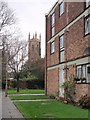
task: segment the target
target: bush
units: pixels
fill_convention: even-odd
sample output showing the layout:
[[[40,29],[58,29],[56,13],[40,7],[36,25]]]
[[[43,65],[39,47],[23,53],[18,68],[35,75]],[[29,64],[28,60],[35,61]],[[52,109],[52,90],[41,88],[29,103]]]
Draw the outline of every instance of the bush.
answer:
[[[64,94],[65,100],[73,104],[75,104],[76,103],[74,99],[75,95],[75,83],[72,79],[72,81],[68,80],[70,81],[66,80],[63,84],[62,87],[64,88],[65,92]]]
[[[81,96],[78,102],[79,104],[82,108],[90,108],[90,96],[87,96],[87,94],[82,96]]]
[[[44,89],[44,81],[40,80],[29,80],[31,81],[27,81],[27,88],[30,89]]]
[[[50,100],[51,99],[55,99],[55,96],[53,95],[49,95]]]

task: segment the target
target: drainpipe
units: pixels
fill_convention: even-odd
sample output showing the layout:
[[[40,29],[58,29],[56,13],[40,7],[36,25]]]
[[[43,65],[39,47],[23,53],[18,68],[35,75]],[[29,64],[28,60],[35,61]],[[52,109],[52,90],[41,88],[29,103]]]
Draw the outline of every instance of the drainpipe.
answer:
[[[46,43],[45,46],[45,95],[47,95],[47,15],[45,16],[46,24],[46,28],[44,29],[46,29],[45,42]]]
[[[67,69],[68,71],[67,64],[67,42],[66,44],[66,61],[65,59],[66,65],[65,63],[65,68],[64,68],[66,72],[65,78],[67,81]],[[68,15],[68,4],[70,3],[66,2],[67,3],[66,12],[66,22],[68,26],[68,20],[69,22]],[[69,32],[68,28],[66,28],[66,43],[67,41],[67,32]]]

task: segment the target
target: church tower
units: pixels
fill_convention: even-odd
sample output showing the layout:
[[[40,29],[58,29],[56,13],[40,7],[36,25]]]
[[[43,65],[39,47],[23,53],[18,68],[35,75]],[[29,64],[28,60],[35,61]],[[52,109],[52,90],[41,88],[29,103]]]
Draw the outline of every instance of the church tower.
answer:
[[[34,63],[36,63],[34,62],[41,58],[41,33],[38,39],[37,37],[37,33],[36,32],[34,36],[33,34],[33,38],[30,38],[30,34],[29,32],[28,39],[28,61],[30,65]]]

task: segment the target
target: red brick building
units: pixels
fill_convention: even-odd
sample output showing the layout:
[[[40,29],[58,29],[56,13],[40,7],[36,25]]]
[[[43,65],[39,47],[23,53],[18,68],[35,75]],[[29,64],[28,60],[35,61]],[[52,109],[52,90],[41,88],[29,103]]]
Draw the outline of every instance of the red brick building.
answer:
[[[47,15],[46,16],[46,60],[45,58],[46,64],[45,62],[46,66],[45,72],[46,70],[45,79],[46,93],[50,95],[52,94],[56,95],[58,92],[58,94],[60,97],[64,97],[64,89],[61,87],[65,80],[73,80],[76,78],[80,79],[76,82],[76,98],[78,99],[81,95],[88,94],[89,94],[90,84],[90,2],[66,2],[59,0],[58,0]],[[87,80],[82,81],[82,78],[84,78]]]

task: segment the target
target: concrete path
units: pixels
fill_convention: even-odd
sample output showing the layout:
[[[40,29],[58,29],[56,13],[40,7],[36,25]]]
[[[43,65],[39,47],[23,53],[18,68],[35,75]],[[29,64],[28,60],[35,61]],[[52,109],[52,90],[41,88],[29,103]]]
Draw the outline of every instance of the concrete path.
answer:
[[[11,100],[10,101],[9,97],[5,97],[5,93],[3,93],[2,96],[2,118],[23,118],[23,120],[25,120],[21,113],[19,111],[15,106]]]
[[[2,119],[2,90],[0,88],[0,120]]]

